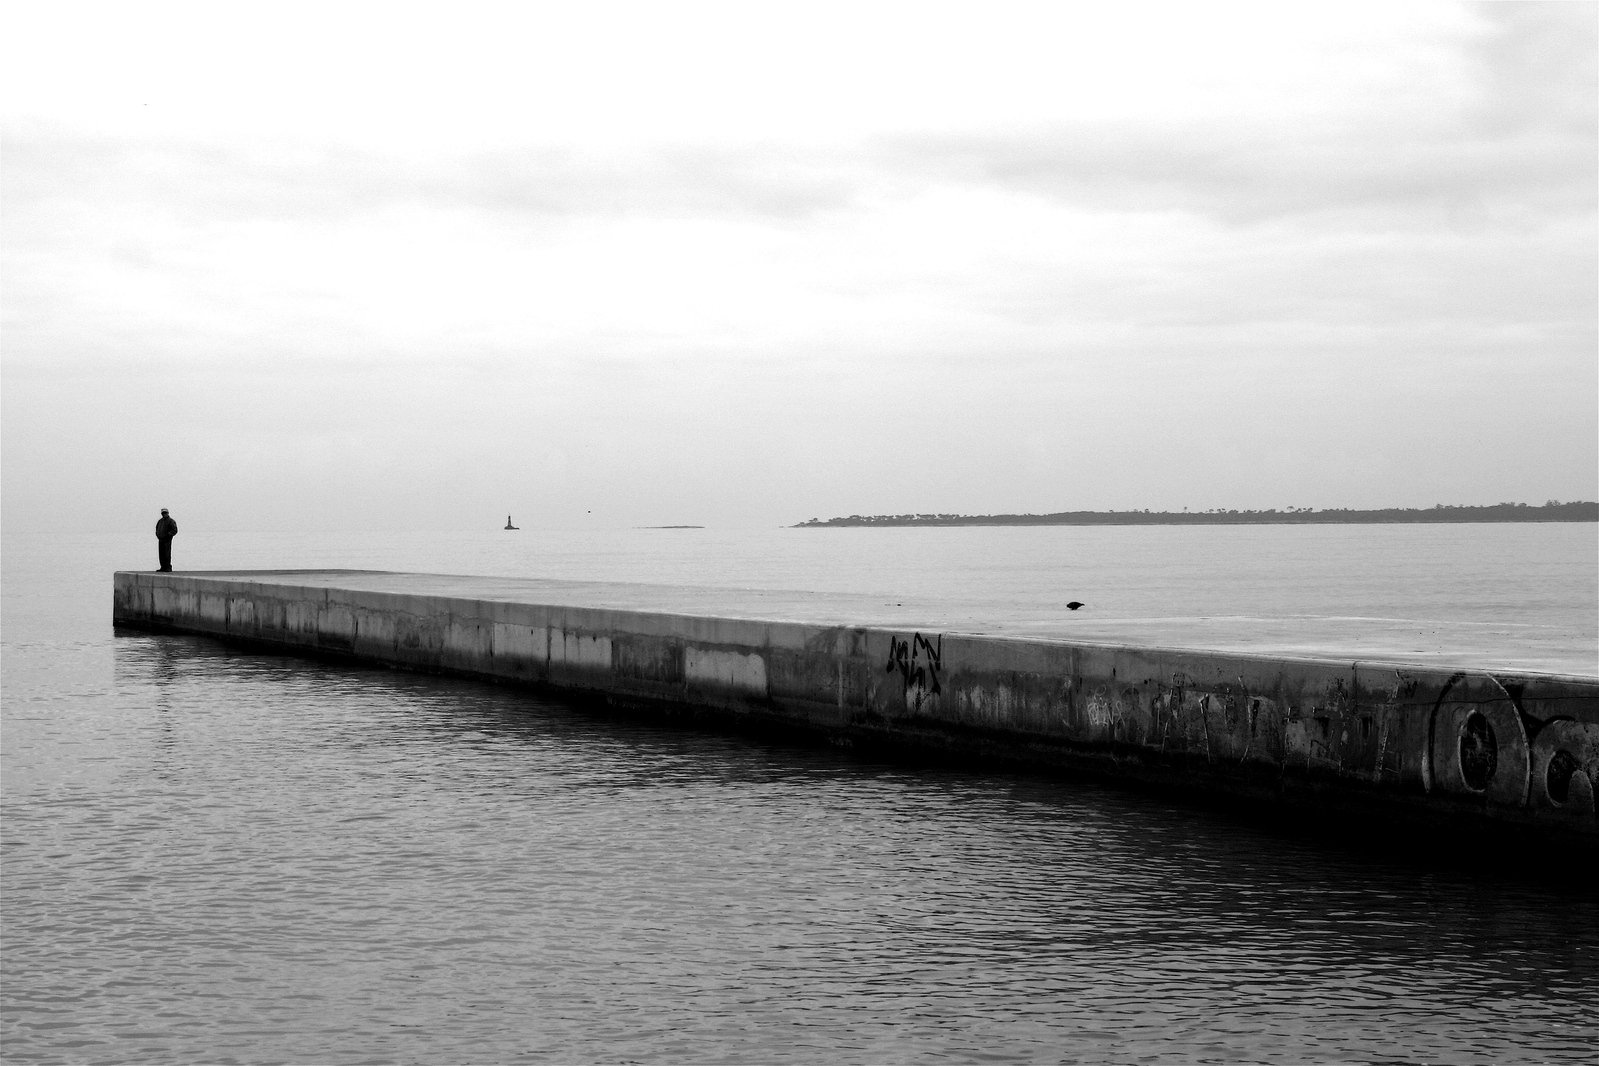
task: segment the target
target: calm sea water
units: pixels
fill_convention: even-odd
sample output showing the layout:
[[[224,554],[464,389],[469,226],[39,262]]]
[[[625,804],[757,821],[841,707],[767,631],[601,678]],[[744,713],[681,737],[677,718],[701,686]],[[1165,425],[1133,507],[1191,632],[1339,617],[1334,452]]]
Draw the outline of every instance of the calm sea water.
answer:
[[[1554,858],[1541,882],[1466,864],[1444,867],[1307,839],[1139,794],[1055,779],[925,769],[595,715],[508,688],[238,652],[208,639],[112,633],[110,572],[153,566],[153,537],[8,535],[3,542],[3,726],[0,730],[0,1034],[6,1063],[369,1062],[1592,1062],[1599,1051],[1599,907],[1590,873]],[[1599,673],[1599,558],[1593,525],[1529,526],[540,532],[377,536],[210,533],[189,521],[177,542],[177,568],[330,566],[684,583],[876,596],[1077,636]],[[1091,605],[1074,616],[1057,606],[1072,597]]]

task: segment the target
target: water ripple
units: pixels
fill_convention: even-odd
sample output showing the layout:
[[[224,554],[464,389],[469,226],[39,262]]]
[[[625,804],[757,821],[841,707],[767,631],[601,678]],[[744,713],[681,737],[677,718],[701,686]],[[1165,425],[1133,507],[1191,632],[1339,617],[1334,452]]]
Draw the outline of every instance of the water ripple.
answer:
[[[3,793],[4,983],[0,1015],[7,1062],[439,1062],[1591,1062],[1599,1025],[1599,905],[1592,897],[1355,854],[1141,795],[1060,781],[887,766],[838,754],[612,720],[505,689],[240,653],[201,638],[106,635],[105,639],[7,643]]]

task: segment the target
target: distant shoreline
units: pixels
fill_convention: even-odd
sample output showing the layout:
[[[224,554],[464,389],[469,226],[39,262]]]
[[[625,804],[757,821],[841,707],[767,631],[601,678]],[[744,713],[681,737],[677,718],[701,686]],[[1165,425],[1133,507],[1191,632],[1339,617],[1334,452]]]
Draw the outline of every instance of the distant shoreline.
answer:
[[[949,514],[856,515],[800,522],[790,528],[847,527],[1103,525],[1252,525],[1275,524],[1373,524],[1599,522],[1599,501],[1535,505],[1505,503],[1482,506],[1435,506],[1431,508],[1342,509],[1238,510],[1214,510],[1199,512],[1105,511],[1078,511],[1044,514],[955,515]]]

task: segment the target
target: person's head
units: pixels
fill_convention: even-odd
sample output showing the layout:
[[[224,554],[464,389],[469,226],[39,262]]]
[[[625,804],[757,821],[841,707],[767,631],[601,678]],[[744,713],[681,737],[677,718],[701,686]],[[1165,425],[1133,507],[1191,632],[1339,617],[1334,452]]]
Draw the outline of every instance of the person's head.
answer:
[[[162,508],[160,513],[164,516],[168,516],[168,509]]]

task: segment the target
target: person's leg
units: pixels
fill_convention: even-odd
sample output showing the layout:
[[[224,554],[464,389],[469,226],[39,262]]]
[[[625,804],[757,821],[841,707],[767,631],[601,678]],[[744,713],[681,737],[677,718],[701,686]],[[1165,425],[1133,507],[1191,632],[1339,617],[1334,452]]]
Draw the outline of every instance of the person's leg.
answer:
[[[171,540],[168,538],[158,540],[159,548],[159,569],[162,571],[171,571]]]

